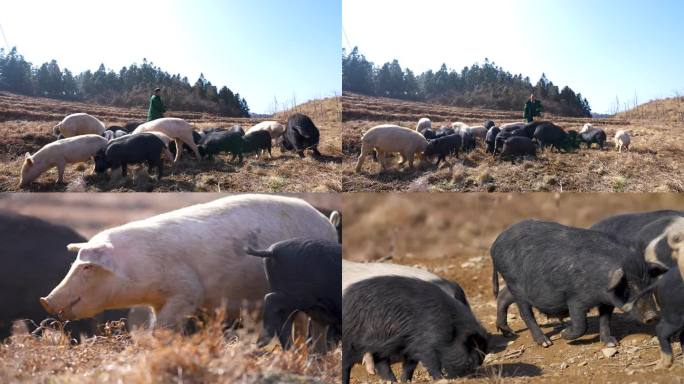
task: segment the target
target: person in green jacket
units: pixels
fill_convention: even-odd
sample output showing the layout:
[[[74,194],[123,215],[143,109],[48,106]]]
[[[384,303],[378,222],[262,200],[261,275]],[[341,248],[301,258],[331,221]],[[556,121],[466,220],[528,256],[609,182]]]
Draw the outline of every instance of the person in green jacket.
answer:
[[[147,121],[150,121],[164,117],[164,112],[166,112],[166,108],[163,103],[160,96],[161,90],[160,88],[156,88],[153,94],[150,99],[150,104],[148,112],[148,116]]]
[[[543,110],[540,100],[536,100],[535,94],[531,94],[529,100],[525,104],[524,109],[524,113],[523,117],[528,122],[532,122],[536,116],[541,117],[541,113]]]

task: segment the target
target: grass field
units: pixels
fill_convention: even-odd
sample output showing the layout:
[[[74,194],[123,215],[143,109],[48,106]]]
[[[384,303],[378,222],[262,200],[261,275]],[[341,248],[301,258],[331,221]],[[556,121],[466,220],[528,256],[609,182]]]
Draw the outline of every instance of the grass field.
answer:
[[[509,310],[509,324],[516,333],[516,338],[507,339],[495,331],[496,304],[492,294],[492,266],[489,248],[499,233],[509,225],[526,218],[552,220],[568,225],[586,227],[611,214],[669,208],[684,210],[684,194],[522,194],[512,193],[436,194],[432,193],[382,194],[359,193],[345,195],[342,202],[345,215],[343,257],[355,261],[391,260],[390,262],[425,268],[441,276],[458,282],[463,287],[475,314],[482,324],[493,336],[490,342],[491,354],[486,358],[484,367],[471,377],[456,382],[517,383],[682,383],[684,379],[684,362],[679,345],[675,343],[675,363],[670,370],[654,371],[654,364],[659,358],[658,342],[653,339],[654,327],[639,325],[617,310],[610,327],[620,343],[614,356],[604,357],[603,346],[598,339],[598,313],[590,313],[588,334],[573,342],[557,338],[561,328],[556,319],[547,319],[542,315],[535,316],[545,332],[555,343],[549,348],[538,347],[533,341],[514,304]],[[372,380],[361,366],[356,366],[352,372],[353,384],[359,384]],[[428,382],[429,377],[424,369],[418,368],[416,382]],[[394,365],[395,373],[399,374],[399,365]]]
[[[605,150],[585,149],[569,154],[546,151],[535,159],[522,160],[514,164],[497,160],[487,153],[480,142],[476,150],[458,159],[452,158],[438,168],[430,164],[422,163],[414,170],[395,166],[380,174],[380,165],[369,160],[364,165],[362,172],[357,174],[354,169],[360,150],[361,138],[364,132],[376,125],[387,123],[413,128],[420,117],[429,117],[433,122],[433,128],[459,121],[474,125],[482,125],[487,118],[499,124],[521,120],[521,112],[461,108],[432,104],[363,96],[345,93],[342,97],[343,118],[342,141],[344,157],[342,169],[342,189],[346,191],[485,191],[511,192],[526,191],[677,192],[684,191],[684,170],[680,164],[684,154],[684,121],[669,118],[675,114],[668,112],[659,120],[638,119],[629,115],[605,119],[583,119],[545,115],[543,119],[552,121],[566,129],[580,129],[584,123],[589,122],[605,130],[609,139]],[[618,129],[627,130],[633,138],[629,153],[618,153],[614,150],[612,138]],[[652,105],[644,107],[638,116],[648,116],[645,111],[656,108]],[[668,101],[668,106],[676,104]]]
[[[299,112],[309,115],[321,132],[320,152],[324,155],[319,159],[314,159],[310,156],[302,160],[293,152],[281,153],[279,148],[273,149],[273,159],[246,158],[243,166],[227,162],[229,156],[223,155],[216,157],[214,161],[204,160],[199,162],[190,154],[185,153],[171,175],[171,162],[165,161],[165,176],[160,180],[149,176],[143,167],[132,166],[128,179],[112,183],[106,175],[89,175],[93,166],[92,161],[67,166],[64,184],[55,184],[57,173],[55,168],[47,172],[22,191],[122,191],[163,192],[171,191],[234,192],[331,192],[341,191],[341,106],[339,98],[328,98],[308,102],[276,114],[275,119],[285,123],[289,114]],[[87,112],[97,117],[107,125],[119,125],[134,121],[145,121],[146,109],[129,109],[21,96],[0,92],[0,187],[0,191],[18,191],[19,176],[24,153],[33,153],[55,139],[52,135],[52,127],[70,113]],[[166,116],[184,118],[198,129],[217,126],[228,127],[238,123],[245,129],[265,119],[225,118],[201,113],[170,111]]]
[[[71,345],[59,332],[47,332],[40,338],[33,337],[20,329],[8,340],[0,341],[0,383],[30,382],[35,383],[288,383],[330,383],[339,381],[341,353],[340,348],[324,356],[307,354],[305,347],[285,352],[274,342],[262,349],[255,346],[260,323],[247,321],[241,329],[224,331],[220,325],[220,313],[205,324],[201,331],[191,336],[182,336],[176,333],[135,331],[130,333],[123,331],[119,323],[108,323],[99,336],[88,339],[80,345]],[[38,217],[50,221],[67,225],[87,237],[107,228],[193,204],[214,200],[225,195],[212,193],[194,194],[168,194],[161,198],[156,194],[6,194],[0,195],[0,208]],[[341,210],[341,198],[334,194],[298,194],[297,196],[320,208]]]

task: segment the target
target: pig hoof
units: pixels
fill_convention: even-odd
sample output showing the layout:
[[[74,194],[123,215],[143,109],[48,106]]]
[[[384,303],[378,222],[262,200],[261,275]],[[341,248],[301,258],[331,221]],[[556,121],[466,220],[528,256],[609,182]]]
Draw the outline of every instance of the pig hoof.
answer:
[[[672,364],[673,360],[672,355],[669,355],[661,352],[661,358],[658,362],[655,369],[658,370],[664,369],[668,369]]]
[[[502,334],[503,336],[508,338],[516,336],[514,334],[514,333],[511,328],[507,325],[500,325],[502,326],[497,326],[497,330],[499,330]]]
[[[564,339],[569,340],[574,340],[581,336],[581,334],[575,334],[570,330],[566,328],[561,333],[561,335]]]
[[[613,348],[618,346],[619,344],[617,340],[613,336],[609,337],[604,341],[603,342],[605,346],[606,347]]]

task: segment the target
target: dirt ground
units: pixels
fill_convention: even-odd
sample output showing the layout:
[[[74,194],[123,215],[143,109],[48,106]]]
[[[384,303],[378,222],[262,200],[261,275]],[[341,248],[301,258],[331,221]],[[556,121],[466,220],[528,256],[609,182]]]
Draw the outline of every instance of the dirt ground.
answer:
[[[309,355],[301,345],[291,351],[284,351],[274,342],[262,349],[255,346],[260,323],[246,321],[244,327],[236,330],[224,331],[217,317],[205,323],[197,334],[185,336],[169,332],[159,332],[152,335],[145,331],[124,332],[116,322],[107,324],[102,334],[79,345],[72,345],[60,334],[48,331],[39,339],[26,334],[20,329],[9,339],[0,341],[0,383],[171,383],[305,383],[318,384],[339,382],[341,354],[340,348],[324,356]],[[107,228],[193,204],[214,200],[227,194],[201,193],[169,193],[164,195],[141,193],[66,194],[62,193],[20,194],[0,193],[0,209],[41,217],[45,220],[70,226],[87,237]],[[341,210],[341,197],[336,194],[311,193],[289,195],[300,197],[318,208]]]
[[[516,338],[508,340],[495,331],[495,301],[492,295],[490,246],[498,234],[509,225],[526,218],[553,220],[568,225],[586,227],[603,218],[618,213],[663,209],[684,209],[684,194],[559,194],[553,193],[501,194],[497,193],[449,194],[411,193],[397,194],[359,193],[343,195],[343,208],[345,215],[343,253],[346,259],[361,261],[388,259],[392,262],[425,268],[443,277],[457,281],[462,285],[477,317],[489,332],[493,333],[491,351],[483,367],[475,375],[454,382],[517,382],[584,383],[589,382],[612,383],[684,383],[684,361],[678,344],[674,346],[676,361],[671,370],[655,371],[654,364],[659,358],[658,342],[653,339],[654,327],[640,325],[621,313],[613,315],[612,329],[620,344],[615,355],[605,358],[598,337],[597,313],[590,313],[588,334],[573,342],[556,338],[562,328],[556,319],[547,320],[542,314],[536,316],[545,333],[550,334],[554,344],[547,349],[534,344],[514,304],[509,311],[509,324],[516,333]],[[368,376],[360,365],[353,369],[353,384],[378,380]],[[417,372],[417,382],[429,382],[429,377],[422,367]],[[398,375],[399,364],[393,367]]]
[[[671,120],[653,121],[621,118],[599,119],[583,119],[545,115],[543,119],[552,121],[564,128],[579,130],[587,121],[605,130],[609,140],[603,150],[584,148],[574,153],[559,153],[546,150],[535,158],[521,159],[514,164],[496,159],[486,153],[481,140],[476,150],[468,154],[460,154],[458,159],[450,157],[438,167],[421,161],[413,171],[406,166],[399,168],[394,159],[392,168],[380,174],[380,164],[367,158],[361,173],[355,173],[355,164],[359,155],[362,134],[374,126],[387,123],[414,128],[419,118],[428,117],[436,128],[458,121],[473,125],[482,125],[487,118],[498,124],[521,121],[520,112],[464,108],[364,96],[345,93],[342,98],[343,113],[342,134],[343,154],[342,186],[344,191],[372,192],[395,191],[453,191],[522,192],[526,191],[621,192],[684,192],[684,170],[680,164],[684,154],[683,123]],[[614,150],[613,135],[620,129],[627,130],[633,138],[629,153],[619,153]]]
[[[279,113],[274,118],[266,119],[227,118],[200,113],[177,111],[169,111],[166,117],[179,117],[188,121],[197,129],[212,127],[229,127],[235,124],[241,125],[245,130],[262,120],[277,120],[284,124],[291,113],[300,112],[309,115],[320,130],[321,136],[319,149],[323,156],[313,159],[309,150],[304,160],[292,152],[281,153],[280,148],[273,147],[273,159],[247,157],[242,165],[228,162],[229,155],[216,156],[213,161],[203,160],[198,162],[192,154],[185,153],[172,172],[170,161],[165,161],[165,175],[158,181],[155,171],[151,177],[145,167],[134,165],[129,168],[129,178],[112,182],[107,175],[91,175],[93,161],[67,166],[64,184],[55,184],[57,174],[56,167],[40,176],[35,182],[20,190],[18,184],[23,157],[26,152],[33,153],[55,139],[52,135],[52,127],[70,113],[87,112],[100,119],[108,126],[146,120],[146,111],[142,109],[129,109],[22,96],[0,92],[0,187],[0,191],[82,192],[89,191],[108,191],[171,192],[184,191],[215,192],[335,192],[341,190],[341,106],[339,97],[311,101]]]

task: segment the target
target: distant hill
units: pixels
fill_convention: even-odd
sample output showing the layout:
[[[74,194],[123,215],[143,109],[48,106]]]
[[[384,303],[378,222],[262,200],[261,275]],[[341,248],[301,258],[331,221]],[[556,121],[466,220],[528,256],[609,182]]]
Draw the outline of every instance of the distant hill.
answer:
[[[660,99],[650,101],[628,110],[615,115],[616,117],[624,119],[651,120],[676,123],[680,123],[684,122],[684,97],[674,97],[670,98]]]

